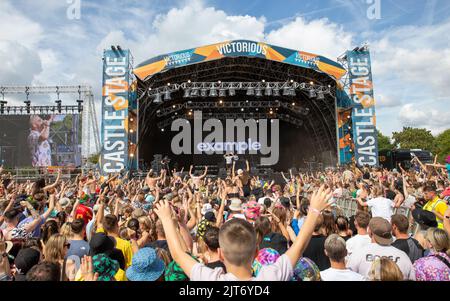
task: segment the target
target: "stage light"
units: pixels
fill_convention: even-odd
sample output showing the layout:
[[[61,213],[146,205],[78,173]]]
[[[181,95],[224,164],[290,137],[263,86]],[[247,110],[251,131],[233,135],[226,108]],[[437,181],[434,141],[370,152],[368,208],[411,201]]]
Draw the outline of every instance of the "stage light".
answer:
[[[161,95],[160,93],[156,93],[155,96],[154,103],[160,103],[162,102]]]
[[[291,88],[290,91],[290,96],[296,96],[295,88]]]
[[[328,88],[331,88],[331,85],[328,85]]]
[[[273,89],[273,96],[280,96],[280,94],[279,89]]]
[[[163,129],[162,127],[161,132],[164,132],[164,128]]]
[[[58,105],[57,106],[58,113],[61,113],[62,108],[61,105],[62,101],[61,100],[57,100],[54,102]]]
[[[226,90],[224,89],[220,89],[219,92],[219,97],[225,97],[226,95]]]
[[[192,112],[188,112],[188,115],[192,115]]]
[[[265,95],[267,96],[271,96],[272,94],[272,90],[268,85],[265,90]]]
[[[217,97],[217,90],[215,88],[211,88],[210,93],[209,91],[209,96],[212,97]]]
[[[170,86],[171,85],[170,81],[168,84],[167,82],[167,86]]]
[[[311,80],[310,85],[314,85],[314,82],[312,81]]]
[[[201,97],[207,97],[207,89],[201,89]]]
[[[77,100],[78,106],[78,112],[81,113],[83,109],[82,104],[83,104],[83,100]]]
[[[221,104],[224,102],[221,100],[218,102]]]
[[[348,138],[351,142],[352,138],[351,137]]]
[[[262,82],[265,83],[265,80],[263,78]]]
[[[130,157],[133,158],[134,156],[133,152],[132,154],[131,152]]]
[[[184,92],[184,98],[189,98],[190,96],[190,89],[186,89]]]
[[[132,118],[130,118],[130,121],[133,122],[135,120]]]
[[[292,79],[289,81],[292,83],[295,81]]]
[[[171,95],[170,90],[166,90],[164,97],[164,98],[166,101],[171,99]]]
[[[221,81],[219,79],[218,83],[221,84]]]
[[[249,87],[247,91],[247,96],[253,96],[255,93],[254,89]]]
[[[175,109],[176,107],[176,105],[171,106]]]
[[[310,89],[309,92],[309,98],[313,98],[316,97],[316,93],[314,89]]]
[[[320,100],[326,99],[325,98],[323,93],[320,89],[320,91],[318,91],[317,95],[317,99]]]
[[[188,80],[188,83],[191,83],[191,80]]]
[[[285,86],[283,89],[283,95],[285,96],[289,96],[290,95],[290,91],[289,87]]]
[[[244,111],[244,108],[241,108],[241,111]]]
[[[132,129],[130,129],[130,133],[133,133],[135,131]]]
[[[194,88],[191,90],[191,97],[197,97],[198,95],[198,89]]]
[[[295,102],[294,103],[293,101],[292,106],[295,106]]]
[[[257,90],[256,88],[256,95],[257,97],[261,97],[262,95],[262,90],[258,88]]]
[[[235,96],[236,94],[236,92],[234,88],[230,88],[229,91],[229,96]]]

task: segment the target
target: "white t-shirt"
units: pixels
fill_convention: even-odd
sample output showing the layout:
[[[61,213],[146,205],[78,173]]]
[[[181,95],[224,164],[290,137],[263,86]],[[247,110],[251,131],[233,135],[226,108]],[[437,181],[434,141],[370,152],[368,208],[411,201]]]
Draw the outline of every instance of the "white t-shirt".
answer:
[[[320,273],[322,281],[365,281],[365,278],[361,275],[348,269],[342,270],[338,269],[330,268],[320,272]]]
[[[41,134],[37,131],[31,130],[27,140],[31,156],[32,164],[33,167],[51,166],[51,149],[48,140],[44,140],[40,141],[39,138]]]
[[[372,213],[372,217],[381,217],[389,221],[390,222],[393,211],[394,202],[392,200],[382,197],[378,197],[376,198],[370,199],[366,202],[370,208]]]
[[[355,250],[352,254],[348,259],[347,264],[347,268],[351,270],[368,278],[368,274],[370,270],[374,260],[378,257],[385,257],[390,259],[394,261],[398,266],[402,272],[405,280],[415,280],[415,274],[413,270],[413,266],[410,259],[406,253],[392,246],[383,246],[376,243],[371,243],[364,248]]]
[[[253,277],[247,280],[256,281],[288,281],[292,279],[293,273],[293,268],[289,258],[284,254],[278,258],[274,264],[263,266],[259,272],[257,277]],[[214,269],[209,268],[201,263],[196,263],[192,268],[190,278],[191,281],[239,281],[239,279],[231,273],[225,273],[223,269],[219,267]]]
[[[361,235],[357,234],[346,241],[346,246],[348,254],[349,257],[354,251],[365,247],[371,243],[371,239],[368,234],[366,235]]]

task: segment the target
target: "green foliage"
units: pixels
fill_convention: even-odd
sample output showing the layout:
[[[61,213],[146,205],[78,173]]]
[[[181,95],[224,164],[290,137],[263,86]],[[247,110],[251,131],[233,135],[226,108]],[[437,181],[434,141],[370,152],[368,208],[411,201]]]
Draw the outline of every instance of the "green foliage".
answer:
[[[88,162],[95,164],[97,164],[99,161],[100,154],[95,154],[93,155],[88,158]]]
[[[448,155],[450,155],[450,129],[447,129],[447,130],[440,134],[435,138],[436,148],[436,153],[438,156],[438,160],[441,164],[445,163],[445,160]]]
[[[377,128],[378,142],[378,148],[380,151],[383,150],[391,150],[395,148],[393,144],[391,142],[389,137],[388,136],[384,136]]]
[[[409,149],[419,149],[428,150],[434,152],[436,151],[436,144],[435,139],[430,130],[421,128],[404,127],[401,132],[394,132],[392,136],[394,141],[394,145],[400,148]]]

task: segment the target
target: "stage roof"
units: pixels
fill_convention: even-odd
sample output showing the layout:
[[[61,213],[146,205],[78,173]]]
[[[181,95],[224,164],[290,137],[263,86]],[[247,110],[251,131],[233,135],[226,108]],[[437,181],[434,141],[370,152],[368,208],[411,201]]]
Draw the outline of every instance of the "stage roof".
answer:
[[[322,56],[301,51],[288,49],[263,43],[246,40],[233,40],[201,47],[185,50],[175,52],[158,56],[148,60],[138,65],[134,70],[135,75],[143,82],[156,74],[180,67],[231,57],[252,57],[265,59],[314,70],[328,75],[336,80],[340,79],[345,75],[346,71],[343,66],[336,62]]]

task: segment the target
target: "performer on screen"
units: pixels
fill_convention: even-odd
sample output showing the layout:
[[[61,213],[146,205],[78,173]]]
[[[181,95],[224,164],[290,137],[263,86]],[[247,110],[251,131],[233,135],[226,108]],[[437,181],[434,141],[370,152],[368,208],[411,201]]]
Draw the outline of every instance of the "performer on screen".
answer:
[[[36,115],[30,115],[30,133],[27,140],[33,167],[51,166],[51,149],[49,141],[50,129],[50,125],[54,118],[52,115],[48,120],[43,120],[40,116]]]

